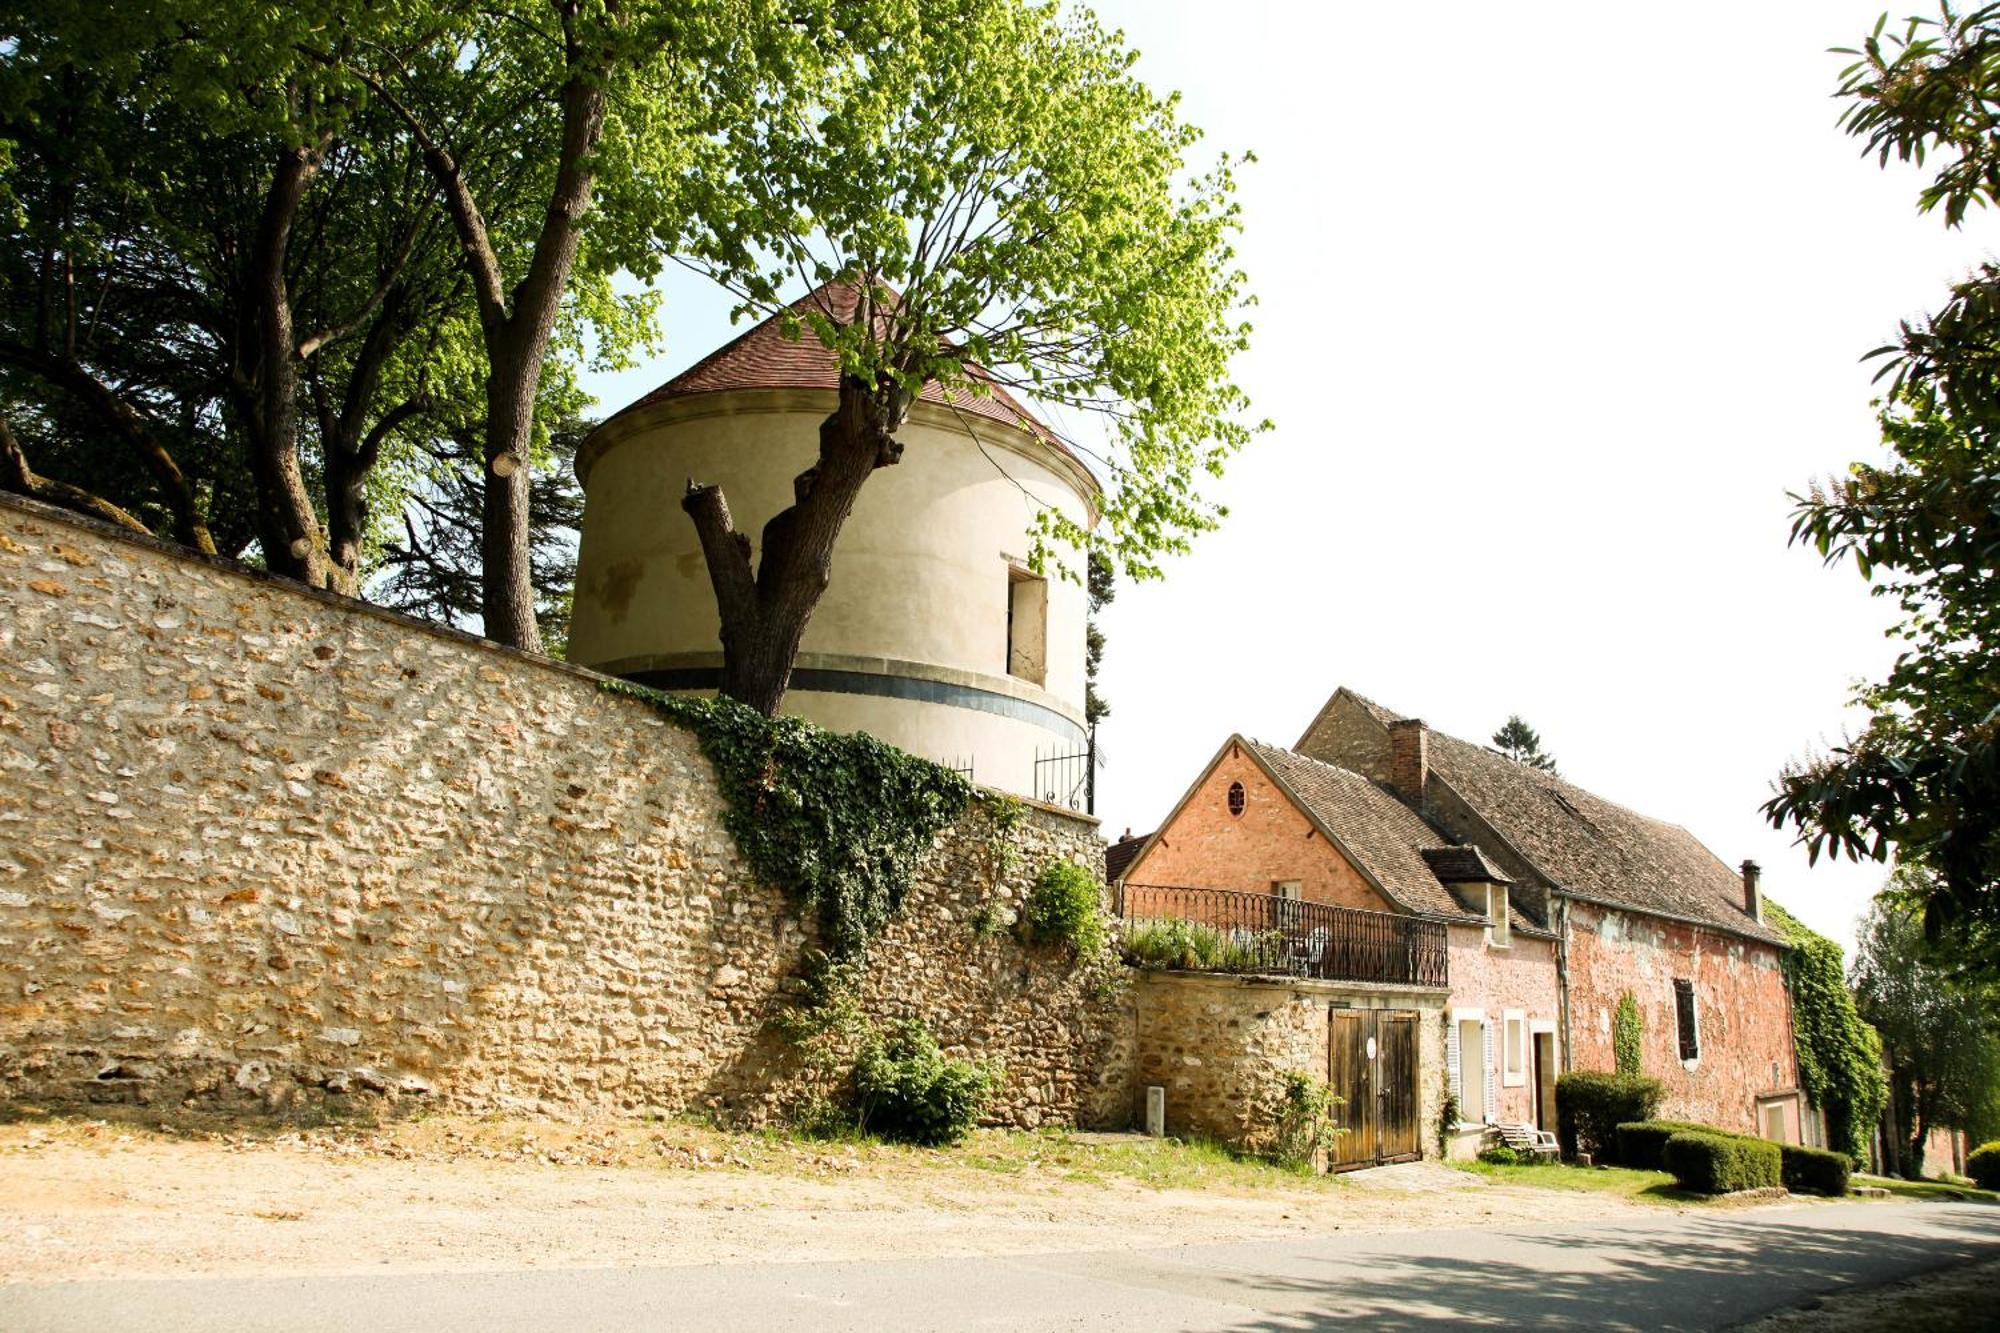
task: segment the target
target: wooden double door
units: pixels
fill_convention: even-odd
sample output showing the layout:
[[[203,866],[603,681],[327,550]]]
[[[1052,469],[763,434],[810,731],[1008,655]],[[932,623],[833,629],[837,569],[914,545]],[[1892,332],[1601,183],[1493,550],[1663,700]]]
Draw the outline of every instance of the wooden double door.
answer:
[[[1419,1014],[1413,1010],[1330,1009],[1328,1064],[1329,1089],[1343,1100],[1335,1115],[1343,1129],[1331,1154],[1330,1169],[1335,1172],[1420,1157],[1418,1077]]]

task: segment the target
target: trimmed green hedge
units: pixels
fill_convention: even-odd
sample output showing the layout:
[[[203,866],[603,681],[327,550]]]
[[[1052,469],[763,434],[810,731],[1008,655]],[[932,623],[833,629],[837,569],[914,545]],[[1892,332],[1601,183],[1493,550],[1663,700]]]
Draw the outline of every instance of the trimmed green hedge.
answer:
[[[1698,1193],[1721,1194],[1743,1190],[1779,1187],[1782,1180],[1782,1157],[1778,1144],[1729,1134],[1685,1131],[1670,1135],[1662,1153],[1664,1165],[1682,1188]]]
[[[1851,1166],[1846,1154],[1797,1145],[1781,1144],[1782,1178],[1785,1187],[1792,1192],[1844,1197],[1848,1192]]]
[[[1979,1188],[1991,1190],[2000,1190],[2000,1139],[1982,1145],[1969,1155],[1966,1163],[1967,1173]]]
[[[1574,1158],[1580,1150],[1590,1152],[1598,1163],[1613,1164],[1618,1160],[1617,1128],[1620,1124],[1650,1121],[1664,1090],[1658,1079],[1588,1071],[1563,1074],[1557,1082],[1558,1134],[1564,1158]]]
[[[1619,1165],[1638,1170],[1665,1170],[1663,1153],[1666,1142],[1674,1133],[1684,1132],[1722,1134],[1727,1132],[1704,1125],[1687,1122],[1661,1121],[1619,1123],[1616,1129]]]

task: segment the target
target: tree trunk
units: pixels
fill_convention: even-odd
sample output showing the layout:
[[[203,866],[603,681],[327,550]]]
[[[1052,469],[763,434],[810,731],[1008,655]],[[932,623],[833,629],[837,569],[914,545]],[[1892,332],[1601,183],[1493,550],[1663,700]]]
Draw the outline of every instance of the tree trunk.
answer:
[[[285,265],[290,234],[306,189],[320,162],[319,149],[300,147],[285,150],[278,159],[259,223],[249,277],[255,312],[254,370],[248,377],[255,390],[252,397],[251,464],[258,491],[259,537],[268,569],[316,587],[327,583],[324,539],[300,468],[298,452],[299,384],[296,335]]]
[[[420,395],[385,411],[370,428],[362,428],[368,412],[375,401],[384,370],[405,327],[405,292],[392,286],[356,352],[343,399],[337,411],[327,404],[320,407],[324,489],[328,519],[328,583],[334,590],[350,596],[359,595],[359,564],[367,530],[366,481],[379,459],[383,442],[401,424],[428,406]]]
[[[0,416],[0,488],[46,503],[69,509],[149,537],[152,531],[133,515],[110,501],[78,487],[38,475],[31,468],[6,418]]]
[[[886,376],[873,385],[852,376],[842,377],[836,409],[820,424],[818,462],[794,480],[795,503],[771,519],[763,531],[763,549],[753,577],[751,544],[735,527],[720,487],[690,483],[682,504],[697,529],[718,607],[724,662],[720,693],[774,717],[789,685],[789,676],[810,618],[829,582],[832,550],[863,484],[876,468],[899,462],[902,446],[895,436],[909,410],[910,394]]]

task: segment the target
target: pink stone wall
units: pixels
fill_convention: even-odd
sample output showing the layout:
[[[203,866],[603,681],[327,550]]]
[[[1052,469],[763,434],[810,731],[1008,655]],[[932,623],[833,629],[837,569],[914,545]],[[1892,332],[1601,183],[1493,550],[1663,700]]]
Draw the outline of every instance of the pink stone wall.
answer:
[[[1533,1021],[1559,1023],[1558,988],[1553,941],[1530,938],[1516,932],[1509,948],[1493,948],[1486,943],[1484,928],[1473,926],[1450,926],[1449,933],[1451,991],[1447,1013],[1478,1008],[1492,1023],[1495,1068],[1496,1118],[1501,1122],[1539,1124],[1534,1102],[1532,1039],[1525,1044],[1521,1084],[1507,1087],[1504,1075],[1504,1014],[1509,1009],[1523,1010],[1531,1030]],[[1468,1057],[1466,1075],[1473,1077],[1472,1058]]]
[[[1643,1070],[1666,1085],[1660,1115],[1747,1133],[1761,1133],[1756,1114],[1757,1099],[1795,1091],[1797,1084],[1789,1005],[1777,948],[1692,926],[1618,912],[1572,900],[1570,910],[1571,1069],[1613,1070],[1612,1016],[1623,992],[1631,991],[1643,1019]],[[1673,980],[1693,979],[1699,1019],[1700,1051],[1698,1059],[1684,1063],[1679,1056]]]

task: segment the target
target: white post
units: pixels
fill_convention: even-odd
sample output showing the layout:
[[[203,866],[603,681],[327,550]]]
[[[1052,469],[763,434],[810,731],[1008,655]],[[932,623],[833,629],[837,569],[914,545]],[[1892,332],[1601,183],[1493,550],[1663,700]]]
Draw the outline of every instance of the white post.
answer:
[[[1146,1088],[1146,1106],[1145,1125],[1147,1134],[1154,1137],[1164,1137],[1166,1132],[1165,1091],[1163,1086],[1152,1085]]]

